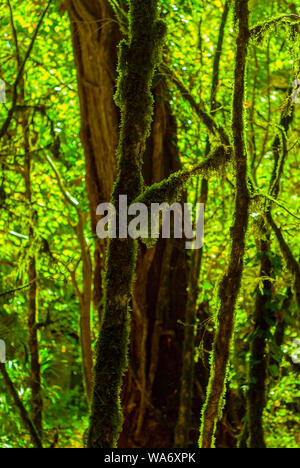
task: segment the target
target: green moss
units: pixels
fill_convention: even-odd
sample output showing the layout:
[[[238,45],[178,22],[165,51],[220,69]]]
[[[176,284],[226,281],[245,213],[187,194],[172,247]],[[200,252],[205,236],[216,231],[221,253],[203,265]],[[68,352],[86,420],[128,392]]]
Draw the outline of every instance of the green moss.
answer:
[[[189,180],[193,177],[201,175],[203,178],[208,179],[215,173],[220,172],[225,165],[230,161],[230,152],[222,145],[216,147],[204,161],[193,169],[191,170],[182,170],[172,174],[169,178],[165,179],[158,183],[153,184],[145,189],[134,201],[136,203],[142,203],[146,205],[151,217],[151,204],[156,203],[160,204],[165,203],[171,205],[176,202],[180,201],[183,192]],[[158,240],[149,238],[147,239],[141,239],[147,247],[152,247]],[[149,217],[149,224],[151,221]]]
[[[263,41],[278,25],[282,25],[287,26],[293,31],[298,29],[298,25],[300,21],[300,17],[296,15],[292,14],[285,14],[272,18],[271,20],[260,23],[250,30],[251,39],[259,43]]]
[[[147,138],[150,132],[153,110],[153,98],[151,92],[152,79],[161,54],[161,49],[166,28],[162,22],[157,19],[157,0],[131,0],[129,12],[129,40],[120,42],[118,70],[119,76],[115,100],[121,111],[120,139],[117,151],[118,165],[118,176],[113,188],[112,203],[118,208],[119,195],[127,195],[129,204],[140,195],[143,185],[142,172],[143,156]],[[120,400],[122,378],[128,367],[128,352],[130,321],[129,310],[137,253],[137,243],[133,239],[109,239],[106,262],[104,309],[97,349],[97,357],[94,371],[95,379],[89,429],[87,437],[87,447],[92,448],[115,448],[122,428],[122,414]]]
[[[210,177],[215,173],[219,172],[225,164],[229,162],[230,158],[230,152],[222,145],[215,148],[203,162],[191,170],[182,170],[172,174],[169,178],[157,183],[153,184],[145,189],[144,192],[134,201],[146,204],[149,209],[152,203],[161,203],[165,202],[171,204],[179,200],[186,185],[191,178],[200,175],[204,178],[208,179]]]
[[[234,326],[236,303],[241,283],[243,268],[243,260],[245,252],[245,242],[248,223],[250,199],[248,186],[247,153],[245,145],[244,125],[244,109],[246,70],[246,65],[249,37],[248,23],[249,19],[248,0],[235,0],[235,12],[238,29],[235,70],[235,80],[233,104],[232,129],[234,141],[234,154],[236,189],[234,221],[231,231],[231,251],[228,267],[220,283],[219,290],[219,303],[216,328],[211,359],[211,370],[206,399],[203,409],[199,445],[203,448],[212,448],[214,444],[215,433],[218,420],[221,418],[224,405],[224,397],[228,372],[230,349]]]

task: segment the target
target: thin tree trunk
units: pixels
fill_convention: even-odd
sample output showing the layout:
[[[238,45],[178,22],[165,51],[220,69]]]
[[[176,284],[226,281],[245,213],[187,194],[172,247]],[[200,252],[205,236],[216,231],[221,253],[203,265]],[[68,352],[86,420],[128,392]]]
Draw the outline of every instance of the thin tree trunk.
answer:
[[[43,404],[41,382],[41,369],[39,357],[39,344],[37,324],[38,320],[37,289],[37,281],[36,260],[34,250],[34,227],[36,220],[35,218],[36,214],[32,208],[31,175],[31,165],[30,146],[28,136],[28,118],[24,115],[23,123],[23,127],[25,154],[24,171],[25,193],[29,215],[28,237],[29,241],[28,276],[28,281],[29,285],[28,292],[28,324],[30,364],[30,377],[31,399],[31,418],[41,438],[42,437],[43,427],[42,414],[43,416]]]
[[[261,228],[260,255],[262,256],[261,260],[260,277],[268,278],[263,281],[263,288],[262,292],[258,289],[256,299],[254,321],[254,336],[251,345],[250,355],[249,388],[247,397],[248,411],[249,448],[266,448],[264,437],[263,424],[262,420],[266,393],[265,383],[267,375],[267,362],[266,355],[267,335],[270,329],[270,323],[273,313],[271,308],[272,288],[272,283],[270,279],[272,275],[272,263],[270,259],[270,237],[263,220]]]
[[[249,35],[249,19],[248,0],[235,0],[235,12],[238,29],[233,106],[233,119],[232,126],[234,142],[234,156],[236,175],[236,193],[234,223],[231,231],[232,241],[230,258],[228,268],[220,284],[219,293],[220,304],[218,313],[211,365],[211,370],[206,399],[202,414],[202,421],[199,445],[203,448],[211,448],[214,444],[214,439],[217,422],[222,413],[226,378],[228,370],[230,347],[234,325],[235,306],[241,283],[243,268],[243,261],[245,250],[245,241],[248,224],[250,199],[247,182],[247,154],[245,146],[244,125],[245,74]]]
[[[196,313],[196,306],[198,295],[198,284],[202,261],[203,249],[192,251],[192,256],[190,268],[190,274],[188,286],[188,298],[186,308],[184,335],[183,357],[183,361],[180,396],[180,403],[174,443],[175,447],[183,448],[188,446],[191,414],[193,396],[195,357],[195,335]],[[219,80],[219,72],[225,28],[229,11],[229,2],[227,1],[224,8],[221,20],[216,52],[214,59],[211,95],[211,112],[213,113],[216,108],[216,96]],[[208,197],[208,181],[204,178],[201,183],[200,198],[200,203],[206,204]],[[210,144],[208,138],[205,153],[206,157],[210,152]]]
[[[0,363],[0,371],[2,375],[9,392],[13,398],[14,402],[20,413],[21,419],[25,427],[28,431],[31,437],[32,442],[35,448],[43,448],[41,439],[34,424],[33,424],[29,415],[15,388],[13,383],[8,374],[6,369],[5,364]]]
[[[93,356],[92,349],[91,326],[91,316],[92,294],[92,263],[88,245],[87,245],[84,234],[84,223],[82,214],[79,212],[79,220],[76,229],[77,234],[81,250],[82,258],[82,273],[83,283],[82,292],[80,295],[80,337],[82,358],[83,376],[85,389],[88,401],[91,402],[92,391],[93,387]]]
[[[43,412],[43,404],[41,384],[41,372],[39,358],[39,344],[37,326],[38,317],[37,300],[37,280],[36,261],[34,249],[34,227],[36,220],[36,214],[32,208],[31,177],[31,161],[29,135],[29,121],[28,114],[25,113],[21,122],[23,132],[25,156],[24,165],[24,172],[25,196],[27,204],[27,214],[29,219],[28,230],[28,252],[29,252],[27,269],[28,279],[28,313],[27,317],[28,335],[28,340],[30,359],[30,379],[31,401],[31,420],[29,417],[26,410],[18,396],[4,366],[1,367],[1,372],[13,398],[20,411],[21,416],[31,435],[35,446],[41,445],[43,426],[42,416]],[[12,120],[18,101],[22,104],[25,100],[24,71],[26,63],[29,58],[33,48],[41,26],[50,6],[50,0],[41,16],[28,49],[22,61],[14,19],[12,5],[8,2],[12,32],[16,50],[16,58],[18,73],[13,88],[13,102],[7,117],[0,131],[2,137],[8,129]],[[17,92],[20,87],[20,93]]]
[[[262,281],[262,291],[258,286],[255,306],[254,321],[254,334],[250,350],[249,387],[247,398],[247,416],[248,420],[245,424],[248,426],[249,436],[248,443],[250,448],[266,448],[263,426],[263,413],[266,401],[266,385],[268,358],[266,351],[268,337],[271,327],[273,316],[271,304],[273,291],[271,279],[273,275],[273,267],[271,259],[271,247],[270,230],[266,220],[271,212],[270,202],[266,202],[266,216],[261,216],[259,222],[259,226],[261,234],[260,249],[259,253],[261,257],[260,278],[264,278]],[[283,144],[282,148],[280,136],[278,134],[273,142],[274,165],[270,182],[270,195],[277,199],[280,188],[280,180],[288,154],[286,143],[286,135],[292,122],[294,110],[292,102],[290,102],[287,109],[283,111],[280,121],[280,127],[284,129]]]
[[[30,284],[28,292],[28,323],[29,339],[30,361],[30,386],[32,395],[31,398],[31,418],[39,434],[42,435],[42,425],[43,427],[42,419],[43,405],[41,383],[41,371],[39,357],[39,347],[38,332],[36,327],[37,323],[37,286],[36,281],[37,277],[35,259],[31,258],[29,261],[28,273],[28,277]]]

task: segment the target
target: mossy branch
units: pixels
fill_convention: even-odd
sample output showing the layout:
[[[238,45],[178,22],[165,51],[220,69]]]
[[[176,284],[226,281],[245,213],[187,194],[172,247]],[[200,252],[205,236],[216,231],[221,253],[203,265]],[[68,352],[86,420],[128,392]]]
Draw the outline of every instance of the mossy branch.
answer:
[[[288,155],[287,142],[287,134],[290,127],[292,123],[294,116],[294,112],[295,106],[292,99],[293,95],[293,87],[290,90],[282,111],[279,126],[279,132],[276,136],[273,143],[272,147],[274,156],[274,162],[275,162],[270,181],[269,190],[270,196],[277,198],[279,192],[280,186],[279,184],[281,176],[282,176],[285,164]],[[282,145],[282,150],[280,150]]]
[[[298,310],[300,313],[300,267],[289,246],[285,240],[280,228],[276,224],[270,212],[267,215],[267,220],[273,231],[276,237],[280,247],[283,257],[285,260],[287,267],[294,278],[294,282],[293,287],[295,295]]]
[[[196,336],[195,332],[197,309],[196,305],[199,291],[199,279],[201,270],[203,251],[195,250],[192,254],[190,261],[190,269],[188,285],[188,296],[186,305],[185,316],[184,338],[182,359],[183,363],[181,377],[180,400],[178,416],[174,437],[174,447],[178,448],[188,446],[191,424],[192,403],[194,394],[195,374],[195,342]],[[214,55],[210,105],[210,111],[215,113],[217,106],[216,98],[219,82],[219,77],[220,65],[223,49],[224,36],[228,17],[230,9],[230,0],[226,0],[221,19],[216,50]],[[202,181],[199,197],[201,202],[206,202],[208,195],[208,180],[204,178]],[[207,136],[205,154],[208,155],[210,151],[210,142]]]
[[[263,23],[260,23],[254,27],[250,31],[250,38],[259,42],[263,40],[264,37],[267,33],[272,31],[277,25],[284,24],[290,25],[292,26],[296,24],[300,24],[300,16],[295,14],[284,14]]]
[[[230,140],[223,126],[217,123],[213,117],[205,109],[204,104],[199,104],[187,88],[175,71],[170,69],[166,64],[162,64],[160,68],[161,72],[167,75],[180,92],[183,98],[189,103],[192,108],[196,113],[201,121],[206,127],[210,134],[214,136],[219,136],[221,143],[226,146],[230,146]]]
[[[37,279],[35,280],[17,288],[10,290],[7,291],[3,293],[0,293],[0,297],[8,296],[12,296],[17,292],[21,291],[28,288],[29,287],[35,282],[37,281]]]
[[[64,198],[67,203],[68,204],[75,208],[78,214],[80,214],[80,209],[79,211],[78,205],[74,200],[68,193],[65,188],[63,182],[59,173],[52,159],[49,155],[45,155],[45,158],[47,162],[48,162],[54,173],[59,187],[62,194]]]
[[[120,6],[116,0],[108,0],[108,2],[112,8],[115,16],[119,24],[120,29],[122,33],[126,36],[128,34],[129,22],[128,15],[126,11]]]
[[[210,376],[205,403],[202,412],[202,419],[199,444],[200,448],[212,448],[218,420],[221,418],[224,404],[225,385],[227,376],[231,342],[234,326],[234,315],[237,298],[240,288],[243,270],[243,261],[245,250],[245,241],[248,224],[250,197],[248,187],[247,162],[247,154],[245,146],[244,123],[244,109],[246,70],[246,66],[249,38],[249,19],[248,0],[235,0],[235,7],[238,28],[236,54],[235,75],[233,105],[232,126],[234,141],[234,159],[236,171],[236,192],[234,222],[231,232],[232,240],[229,264],[220,284],[218,293],[220,301],[217,316],[216,330],[211,358]]]
[[[200,175],[207,179],[215,173],[218,173],[230,160],[231,153],[229,149],[222,145],[215,148],[207,158],[207,159],[190,170],[182,170],[174,173],[159,183],[156,183],[146,188],[145,191],[133,202],[140,203],[145,203],[148,207],[153,203],[166,203],[171,204],[179,200],[186,185],[192,177]]]
[[[266,199],[270,202],[275,204],[284,210],[291,216],[298,220],[300,220],[300,217],[298,216],[290,210],[284,204],[273,197],[272,196],[261,191],[257,188],[255,189],[258,190],[254,192],[251,197],[252,199],[256,199],[257,197],[261,197]]]
[[[226,146],[230,146],[230,140],[223,126],[217,123],[210,113],[206,111],[204,105],[197,102],[175,71],[176,70],[172,70],[165,62],[160,64],[159,71],[168,77],[178,89],[185,100],[189,103],[209,132],[214,136],[218,135],[220,139],[220,142]],[[113,9],[120,26],[121,31],[126,35],[128,34],[128,14],[119,6],[115,0],[108,0]],[[218,48],[217,55],[220,53]],[[226,12],[228,7],[226,3]]]
[[[259,194],[265,197],[265,215],[260,216],[257,225],[260,231],[259,249],[258,253],[260,257],[260,271],[259,276],[263,279],[259,288],[257,288],[253,321],[254,332],[252,338],[250,346],[250,365],[248,371],[248,376],[249,386],[247,394],[247,413],[244,430],[247,430],[249,436],[247,439],[248,448],[266,448],[266,444],[263,423],[263,414],[266,403],[266,386],[267,372],[269,357],[267,350],[268,337],[270,332],[274,315],[271,305],[273,292],[272,279],[274,279],[274,266],[270,256],[271,250],[271,241],[270,230],[266,220],[267,216],[271,211],[272,203],[276,203],[281,205],[277,200],[280,188],[280,179],[283,173],[285,162],[288,156],[287,143],[287,133],[292,122],[293,118],[293,105],[291,97],[287,100],[287,103],[282,111],[279,126],[279,132],[276,136],[272,146],[274,157],[274,165],[269,184],[269,195]]]

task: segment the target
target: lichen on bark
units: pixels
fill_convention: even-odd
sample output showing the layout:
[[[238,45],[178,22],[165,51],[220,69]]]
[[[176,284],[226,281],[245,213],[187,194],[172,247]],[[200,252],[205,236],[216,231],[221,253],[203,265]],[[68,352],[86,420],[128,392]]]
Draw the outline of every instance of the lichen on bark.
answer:
[[[268,362],[267,349],[268,339],[274,318],[274,312],[272,309],[272,301],[274,293],[272,285],[272,278],[274,278],[274,266],[272,262],[271,240],[270,231],[267,220],[271,213],[272,204],[266,200],[264,208],[265,214],[258,219],[258,224],[260,235],[259,249],[260,263],[260,272],[259,277],[262,278],[262,287],[257,289],[254,317],[254,325],[253,336],[250,348],[250,359],[248,375],[249,387],[247,394],[247,415],[245,423],[248,429],[249,436],[246,442],[249,448],[266,448],[266,445],[263,426],[263,414],[266,402],[266,381],[268,374]],[[280,188],[280,180],[288,154],[287,145],[287,133],[292,122],[294,113],[294,106],[289,98],[287,106],[282,113],[279,126],[280,130],[278,135],[275,137],[273,145],[274,165],[269,186],[269,194],[276,199],[278,196]],[[281,142],[280,133],[282,133],[282,140]]]
[[[143,185],[142,174],[143,155],[145,150],[146,140],[150,132],[153,109],[153,100],[151,88],[154,71],[159,62],[161,49],[166,29],[165,25],[158,17],[157,0],[130,0],[129,5],[129,40],[121,42],[120,46],[118,70],[119,74],[116,102],[121,111],[121,121],[119,145],[117,150],[118,164],[118,176],[113,188],[112,201],[118,208],[119,195],[127,195],[129,204],[141,193]],[[129,310],[136,259],[137,246],[135,240],[130,239],[110,239],[106,259],[104,311],[97,348],[97,357],[94,372],[95,378],[89,430],[86,444],[90,448],[115,448],[122,428],[122,415],[120,401],[122,378],[127,368],[127,357],[130,325]]]
[[[219,304],[213,350],[211,358],[211,370],[206,399],[202,412],[202,420],[199,444],[201,448],[212,448],[214,444],[214,439],[217,423],[221,416],[224,403],[225,384],[227,376],[231,342],[234,326],[235,307],[241,283],[243,268],[243,261],[245,250],[245,242],[248,223],[250,198],[248,186],[247,161],[247,155],[244,132],[244,109],[246,70],[246,63],[249,39],[249,19],[248,0],[235,0],[235,7],[236,20],[238,28],[236,55],[232,123],[234,147],[235,178],[236,188],[234,222],[231,231],[231,250],[229,264],[219,286]]]

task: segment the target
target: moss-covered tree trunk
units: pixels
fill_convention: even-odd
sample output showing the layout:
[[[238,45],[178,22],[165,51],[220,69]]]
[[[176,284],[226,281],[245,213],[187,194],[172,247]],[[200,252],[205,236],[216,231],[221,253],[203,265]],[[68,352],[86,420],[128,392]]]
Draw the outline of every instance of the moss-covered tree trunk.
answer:
[[[261,239],[259,243],[260,247],[259,253],[260,257],[260,278],[262,278],[262,290],[258,286],[256,298],[254,317],[254,333],[250,349],[249,388],[247,396],[247,416],[245,424],[249,433],[249,437],[247,441],[248,448],[266,448],[263,426],[263,412],[265,408],[266,400],[266,385],[268,361],[267,348],[268,338],[274,319],[274,312],[272,309],[272,302],[273,290],[272,286],[273,268],[271,257],[271,241],[270,228],[266,220],[271,212],[271,206],[269,202],[265,202],[265,209],[266,213],[260,217],[259,224]],[[274,166],[270,181],[270,195],[276,199],[278,197],[280,188],[280,181],[288,154],[286,140],[288,131],[293,119],[294,109],[290,97],[288,103],[282,113],[280,121],[280,128],[284,130],[284,134],[281,139],[280,135],[276,136],[273,143]]]
[[[186,264],[184,242],[180,240],[173,241],[161,239],[147,254],[144,246],[139,246],[138,261],[133,302],[129,370],[124,380],[122,399],[124,426],[119,443],[120,447],[168,447],[172,445],[178,409],[178,393],[181,371],[181,352],[183,329],[179,322],[183,322],[186,299]],[[109,200],[116,169],[115,149],[118,137],[119,113],[113,101],[116,73],[117,44],[120,39],[119,27],[106,0],[95,2],[86,0],[64,3],[70,16],[81,112],[81,139],[83,143],[86,161],[86,177],[92,222],[92,232],[96,232],[96,207],[100,202]],[[177,147],[177,128],[168,103],[169,97],[164,79],[155,78],[154,91],[155,99],[154,114],[151,135],[148,139],[143,168],[144,181],[148,185],[161,180],[181,167]],[[94,273],[94,305],[102,315],[102,290],[101,277],[103,268],[104,246],[97,242],[96,247]],[[165,278],[163,287],[160,278]]]
[[[251,342],[249,378],[249,388],[247,397],[248,409],[248,414],[249,448],[266,448],[262,420],[263,412],[265,405],[265,394],[266,392],[265,385],[267,374],[267,360],[266,355],[267,335],[270,329],[271,320],[273,313],[271,308],[272,290],[272,284],[271,280],[272,272],[272,263],[270,257],[270,236],[264,225],[264,221],[262,221],[261,229],[260,254],[261,258],[260,277],[266,278],[263,282],[263,287],[262,291],[258,288],[256,299],[254,320],[255,324],[253,341]]]
[[[213,345],[210,376],[206,399],[203,409],[199,445],[203,448],[210,448],[214,446],[214,439],[217,423],[222,413],[226,379],[228,369],[231,341],[234,325],[235,306],[241,283],[243,268],[243,261],[245,250],[245,241],[248,223],[250,199],[247,182],[247,153],[245,145],[244,126],[245,71],[249,38],[249,19],[248,0],[235,0],[235,11],[238,30],[236,55],[232,126],[234,143],[234,156],[236,187],[234,222],[231,232],[232,241],[229,265],[219,287],[219,296],[220,304],[217,317],[216,332]]]
[[[24,167],[24,175],[25,193],[27,205],[29,223],[28,224],[28,239],[29,243],[28,248],[29,253],[28,258],[28,265],[27,269],[28,275],[28,316],[27,320],[28,328],[28,340],[30,360],[30,378],[31,400],[31,419],[40,437],[42,438],[43,426],[43,405],[41,379],[41,369],[39,353],[39,344],[37,324],[38,322],[38,301],[37,278],[36,260],[34,227],[36,220],[35,218],[36,214],[32,207],[32,190],[31,186],[32,170],[32,165],[28,132],[29,120],[25,114],[22,122],[24,141],[25,156]]]
[[[124,423],[119,442],[119,447],[169,447],[173,445],[175,428],[178,417],[179,393],[181,378],[183,338],[186,302],[187,267],[184,240],[160,239],[154,247],[147,251],[144,245],[139,245],[136,278],[133,289],[132,316],[128,372],[125,377],[122,392],[122,403]],[[121,37],[118,24],[106,0],[95,2],[88,0],[64,2],[71,20],[74,55],[77,72],[82,124],[80,137],[83,143],[86,161],[86,177],[92,222],[92,232],[96,232],[96,207],[102,201],[109,201],[110,193],[116,172],[115,150],[118,138],[119,113],[113,101],[116,75],[117,43]],[[154,114],[151,135],[148,139],[144,157],[143,174],[146,185],[158,182],[181,168],[177,146],[177,127],[168,102],[169,94],[164,78],[156,76],[154,82]],[[102,316],[102,292],[101,277],[103,269],[104,247],[96,240],[94,275],[94,305]],[[196,417],[191,418],[191,443],[197,445]],[[202,398],[197,391],[193,403],[193,412],[198,413]],[[208,380],[201,373],[201,383],[204,389]],[[234,442],[231,437],[228,442],[231,447]],[[111,181],[111,187],[106,184],[107,180]]]
[[[199,278],[201,270],[203,251],[202,249],[193,251],[191,256],[189,281],[188,286],[188,298],[186,308],[183,353],[183,363],[181,380],[180,401],[178,419],[175,434],[175,447],[187,447],[189,443],[189,436],[194,387],[195,349],[195,343],[196,333],[195,329]],[[214,58],[211,94],[211,113],[215,112],[217,106],[216,101],[216,95],[219,82],[219,74],[225,28],[229,11],[229,2],[226,1],[221,19],[216,52]],[[204,178],[201,183],[199,202],[206,205],[208,197],[208,181]],[[209,137],[207,137],[206,151],[204,155],[208,156],[211,148]]]
[[[119,79],[116,100],[121,112],[121,124],[118,151],[118,174],[112,196],[112,202],[117,209],[117,221],[122,214],[118,196],[127,195],[129,204],[133,202],[141,192],[143,187],[142,170],[144,153],[151,126],[153,99],[151,93],[152,80],[155,68],[159,60],[160,50],[165,32],[165,24],[157,19],[157,0],[146,0],[142,3],[137,0],[130,0],[129,5],[129,40],[121,42],[119,56]],[[109,239],[106,262],[104,308],[99,339],[97,346],[96,366],[94,370],[95,378],[87,446],[91,448],[116,447],[122,427],[122,413],[120,403],[120,395],[123,376],[127,370],[128,363],[127,359],[129,339],[129,308],[132,295],[132,284],[136,266],[137,250],[137,242],[130,238],[124,238],[119,231],[117,239]]]

